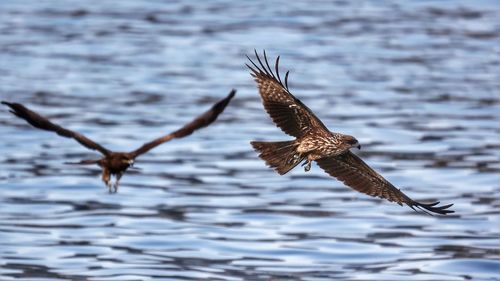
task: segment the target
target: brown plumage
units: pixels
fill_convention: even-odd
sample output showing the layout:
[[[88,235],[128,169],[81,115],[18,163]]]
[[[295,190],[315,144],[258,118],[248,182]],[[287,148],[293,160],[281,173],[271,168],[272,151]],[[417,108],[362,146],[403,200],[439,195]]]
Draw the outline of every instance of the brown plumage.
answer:
[[[270,66],[265,51],[263,61],[255,51],[256,62],[247,57],[252,65],[246,64],[258,85],[259,92],[265,109],[277,126],[288,135],[295,137],[294,141],[268,142],[252,141],[251,144],[268,166],[272,167],[281,175],[285,174],[304,160],[305,171],[309,171],[312,161],[316,161],[322,169],[348,186],[360,192],[373,196],[379,197],[401,205],[405,204],[412,208],[444,215],[455,212],[447,209],[454,204],[438,206],[439,202],[427,204],[414,201],[372,169],[362,160],[349,150],[354,147],[361,148],[360,144],[353,136],[330,132],[308,107],[290,93],[288,85],[288,71],[282,81],[279,72],[279,55],[277,58],[273,70]]]
[[[228,104],[235,94],[236,90],[233,89],[228,96],[215,104],[207,111],[179,129],[171,133],[144,144],[136,150],[129,152],[114,152],[93,141],[81,134],[64,128],[58,125],[53,123],[46,118],[18,103],[11,103],[3,101],[1,103],[10,107],[10,112],[26,121],[33,126],[40,129],[54,132],[61,136],[74,139],[84,146],[92,150],[97,150],[105,156],[100,159],[90,160],[83,160],[79,162],[67,164],[80,164],[84,165],[95,164],[99,165],[102,169],[102,180],[108,187],[110,192],[117,192],[119,181],[125,171],[134,164],[136,158],[163,143],[171,140],[175,138],[181,138],[190,135],[196,130],[207,126],[212,123],[225,108]],[[116,176],[116,180],[113,186],[110,181],[112,174]]]

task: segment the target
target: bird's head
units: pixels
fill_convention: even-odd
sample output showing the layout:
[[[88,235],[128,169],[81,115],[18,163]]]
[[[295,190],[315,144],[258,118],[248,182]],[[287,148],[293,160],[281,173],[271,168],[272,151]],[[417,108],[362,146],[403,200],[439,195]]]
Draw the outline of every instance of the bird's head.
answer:
[[[348,149],[356,147],[356,148],[361,149],[361,146],[356,138],[352,136],[348,135],[344,135],[342,139],[344,144],[344,145],[348,147]]]

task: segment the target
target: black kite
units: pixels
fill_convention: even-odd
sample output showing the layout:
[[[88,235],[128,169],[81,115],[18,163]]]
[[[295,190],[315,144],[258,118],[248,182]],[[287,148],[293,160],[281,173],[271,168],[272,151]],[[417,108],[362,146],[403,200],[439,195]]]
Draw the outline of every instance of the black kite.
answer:
[[[181,128],[171,133],[144,144],[136,150],[129,152],[114,152],[93,141],[81,134],[62,127],[53,123],[46,118],[18,103],[0,102],[11,108],[10,112],[26,121],[33,126],[40,129],[54,132],[61,136],[74,139],[84,146],[92,150],[96,150],[105,156],[100,159],[90,160],[83,160],[79,162],[70,164],[98,164],[102,169],[102,180],[108,187],[110,193],[117,192],[119,181],[125,171],[134,164],[136,158],[163,143],[171,140],[175,138],[181,138],[190,135],[196,130],[207,126],[212,123],[225,108],[228,104],[235,94],[236,90],[232,90],[227,97],[216,103],[212,108]],[[116,175],[116,181],[114,185],[111,184],[111,175]]]
[[[330,175],[338,179],[348,186],[360,192],[385,199],[400,205],[405,204],[413,209],[417,208],[422,210],[445,215],[454,211],[448,210],[453,204],[438,206],[439,202],[426,204],[415,201],[410,198],[371,168],[362,160],[350,151],[351,147],[362,148],[354,136],[330,132],[308,107],[290,93],[288,85],[288,71],[282,81],[279,72],[279,55],[274,66],[275,73],[270,66],[265,51],[263,60],[255,53],[258,64],[247,56],[252,66],[246,64],[258,85],[259,92],[265,109],[272,119],[281,130],[296,139],[291,141],[271,142],[252,141],[251,144],[268,166],[272,167],[281,175],[285,174],[304,160],[305,171],[309,171],[312,161],[316,161],[320,167]]]

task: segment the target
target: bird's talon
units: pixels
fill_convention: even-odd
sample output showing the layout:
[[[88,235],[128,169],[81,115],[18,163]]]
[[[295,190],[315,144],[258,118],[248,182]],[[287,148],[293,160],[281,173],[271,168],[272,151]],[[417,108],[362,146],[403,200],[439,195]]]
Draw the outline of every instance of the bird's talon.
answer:
[[[311,162],[307,162],[302,165],[305,166],[304,169],[305,172],[308,172],[311,168]]]

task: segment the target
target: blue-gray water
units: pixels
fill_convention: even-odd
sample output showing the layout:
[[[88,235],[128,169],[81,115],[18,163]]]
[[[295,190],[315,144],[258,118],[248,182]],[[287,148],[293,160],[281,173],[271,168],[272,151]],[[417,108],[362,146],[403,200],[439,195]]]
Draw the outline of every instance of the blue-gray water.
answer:
[[[142,170],[125,174],[119,194],[109,195],[99,178],[99,168],[66,166],[62,163],[97,156],[71,140],[31,128],[1,107],[0,117],[0,280],[427,280],[500,280],[500,3],[496,1],[378,1],[76,1],[0,1],[0,98],[25,104],[115,150],[128,150],[183,124],[237,87],[237,96],[217,122],[185,139],[172,141],[139,158],[137,164]],[[318,114],[331,130],[355,135],[364,147],[358,154],[414,199],[454,204],[455,216],[433,217],[352,191],[314,166],[308,174],[299,167],[284,177],[267,168],[250,146],[249,140],[289,140],[272,122],[263,109],[256,88],[244,64],[254,48],[267,50],[269,56],[281,55],[282,70],[291,69],[290,89]]]

